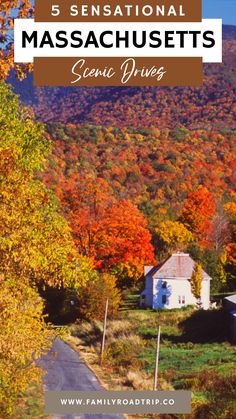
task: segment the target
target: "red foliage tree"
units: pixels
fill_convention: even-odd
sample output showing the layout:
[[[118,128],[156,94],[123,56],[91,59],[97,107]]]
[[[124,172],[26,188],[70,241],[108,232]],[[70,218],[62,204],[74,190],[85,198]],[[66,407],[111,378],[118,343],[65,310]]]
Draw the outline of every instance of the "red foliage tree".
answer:
[[[151,241],[151,235],[147,228],[147,222],[143,214],[139,211],[137,207],[127,200],[118,200],[114,197],[106,180],[89,176],[85,177],[73,173],[68,179],[61,178],[60,184],[57,184],[56,189],[57,194],[61,201],[64,213],[70,224],[76,245],[79,253],[87,256],[93,259],[96,267],[102,271],[115,273],[120,278],[129,278],[132,280],[137,280],[142,276],[144,264],[154,263],[154,251]]]
[[[131,278],[139,279],[143,272],[143,265],[154,263],[154,258],[153,247],[151,243],[151,235],[147,228],[147,222],[143,214],[129,201],[124,200],[111,206],[106,213],[104,218],[101,223],[100,228],[100,240],[97,244],[97,258],[100,262],[103,269],[112,269],[117,273],[125,275]]]
[[[211,233],[212,229],[212,220],[216,210],[215,200],[213,195],[208,189],[201,185],[197,190],[189,194],[187,199],[182,209],[180,217],[181,220],[189,230],[193,233],[195,237],[203,247],[207,247],[209,244],[209,237]]]

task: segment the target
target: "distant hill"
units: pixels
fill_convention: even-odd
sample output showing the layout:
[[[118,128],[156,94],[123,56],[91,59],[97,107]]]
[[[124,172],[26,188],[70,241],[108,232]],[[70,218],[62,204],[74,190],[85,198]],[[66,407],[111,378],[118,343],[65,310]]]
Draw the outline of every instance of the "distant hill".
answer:
[[[67,195],[67,185],[64,180],[70,180],[72,185],[80,184],[84,187],[90,179],[103,179],[107,185],[107,189],[103,184],[104,191],[109,190],[109,194],[120,199],[129,199],[143,210],[149,219],[155,212],[155,208],[163,208],[173,214],[179,210],[188,193],[196,189],[200,183],[213,192],[218,200],[224,195],[224,201],[228,199],[231,193],[235,188],[236,180],[235,134],[233,131],[209,132],[201,130],[195,131],[182,128],[166,129],[160,130],[154,127],[143,129],[120,129],[108,127],[101,127],[83,124],[79,126],[56,124],[49,124],[47,130],[53,141],[54,145],[48,170],[44,177],[46,184],[56,190],[59,198],[63,189]]]
[[[230,25],[223,25],[223,39],[227,39],[236,40],[236,26]]]
[[[236,128],[235,108],[236,86],[236,26],[223,26],[223,43],[224,57],[223,64],[211,64],[205,65],[204,75],[204,84],[202,88],[135,87],[69,87],[51,88],[43,87],[39,88],[33,87],[32,75],[28,76],[26,80],[20,82],[11,77],[9,81],[13,84],[15,90],[20,96],[24,103],[33,107],[38,119],[47,122],[76,123],[87,122],[98,125],[110,125],[122,128],[127,126],[144,127],[155,125],[161,128],[167,127],[184,126],[191,129],[213,129]]]

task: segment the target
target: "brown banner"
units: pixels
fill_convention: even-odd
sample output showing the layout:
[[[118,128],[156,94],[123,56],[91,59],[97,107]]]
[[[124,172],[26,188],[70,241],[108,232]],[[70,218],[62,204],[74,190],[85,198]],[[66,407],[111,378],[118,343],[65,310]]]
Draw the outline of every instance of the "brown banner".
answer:
[[[198,86],[202,85],[202,59],[200,58],[136,58],[127,58],[118,57],[114,58],[35,58],[34,65],[34,84],[37,86],[191,86]]]
[[[144,3],[143,0],[122,0],[118,1],[108,0],[93,0],[95,1],[81,0],[35,0],[35,21],[48,22],[97,22],[170,22],[199,22],[202,18],[202,0],[161,0],[163,1],[149,0]],[[92,14],[92,8],[100,6],[100,15]],[[103,12],[105,6],[110,7],[111,15],[105,16]],[[124,16],[118,14],[114,17],[114,12],[119,5]],[[158,6],[161,11],[163,6],[164,16],[155,14]],[[140,13],[139,16],[135,16],[138,9]],[[74,6],[73,12],[71,13],[71,6]],[[132,6],[128,10],[125,6]],[[149,13],[153,10],[153,13]],[[60,12],[58,15],[58,9]],[[128,15],[129,10],[130,16]]]

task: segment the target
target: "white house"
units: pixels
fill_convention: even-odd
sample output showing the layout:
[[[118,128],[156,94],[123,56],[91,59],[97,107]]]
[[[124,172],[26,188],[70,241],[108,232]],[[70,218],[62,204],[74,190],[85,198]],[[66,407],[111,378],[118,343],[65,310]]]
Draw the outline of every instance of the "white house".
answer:
[[[156,266],[145,266],[144,270],[145,280],[145,288],[141,295],[141,306],[150,307],[154,309],[164,308],[168,309],[179,308],[189,305],[197,305],[197,300],[192,293],[190,281],[194,268],[195,262],[188,254],[179,252],[174,254],[163,263]],[[205,310],[209,309],[210,303],[210,277],[203,269],[202,272],[201,306]]]

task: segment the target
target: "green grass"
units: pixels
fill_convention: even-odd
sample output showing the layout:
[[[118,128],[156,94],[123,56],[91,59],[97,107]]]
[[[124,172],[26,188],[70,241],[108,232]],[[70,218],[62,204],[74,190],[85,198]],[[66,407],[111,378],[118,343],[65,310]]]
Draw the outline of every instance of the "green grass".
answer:
[[[161,310],[157,311],[151,310],[134,310],[126,313],[126,319],[131,322],[133,329],[145,342],[144,348],[140,352],[139,357],[145,371],[150,374],[154,371],[155,365],[155,354],[157,330],[159,324],[161,327],[161,336],[160,359],[159,368],[161,377],[165,379],[172,384],[174,388],[179,389],[192,388],[195,380],[207,369],[221,376],[228,376],[235,370],[236,354],[235,348],[226,341],[225,331],[226,327],[226,320],[224,314],[221,310],[207,311],[196,311],[190,307],[187,310]]]
[[[231,372],[235,366],[235,349],[225,343],[224,345],[220,344],[194,344],[192,347],[188,344],[179,344],[172,346],[170,345],[166,346],[165,343],[161,345],[160,356],[160,371],[164,372],[169,369],[177,369],[177,375],[190,374],[196,374],[201,370],[206,369],[204,368],[212,369],[216,372],[226,374]],[[153,345],[149,345],[140,355],[140,357],[145,363],[145,368],[149,371],[153,371],[155,363],[155,353]]]
[[[159,371],[160,388],[165,389],[173,389],[191,390],[193,395],[193,413],[190,418],[199,419],[205,418],[232,419],[236,416],[236,411],[232,402],[236,397],[236,376],[235,372],[236,356],[236,348],[228,343],[226,338],[227,320],[223,311],[219,310],[206,311],[198,310],[189,307],[184,310],[150,310],[128,309],[120,312],[118,318],[108,320],[106,347],[106,362],[109,373],[120,377],[120,382],[135,389],[151,389],[153,384],[153,374],[155,366],[156,341],[158,326],[161,325],[161,337]],[[97,324],[90,323],[91,331],[86,324],[75,325],[71,330],[72,334],[82,340],[86,345],[94,347],[95,351],[100,350],[101,333]],[[148,386],[142,388],[143,383]]]
[[[120,308],[120,311],[128,311],[138,309],[139,305],[139,301],[140,297],[139,294],[135,293],[131,294],[130,294],[123,297],[123,302]]]
[[[143,364],[146,371],[151,373],[154,369],[155,363],[155,351],[157,331],[157,326],[161,324],[160,372],[165,377],[171,371],[176,371],[171,380],[172,384],[179,386],[185,379],[189,375],[196,375],[200,372],[206,369],[213,370],[217,373],[224,375],[230,374],[235,369],[236,355],[235,348],[228,343],[225,338],[225,320],[224,313],[219,310],[215,310],[212,312],[199,312],[190,308],[186,310],[155,311],[151,310],[136,310],[126,314],[126,319],[130,321],[134,330],[145,342],[145,347],[141,351],[139,357]]]

